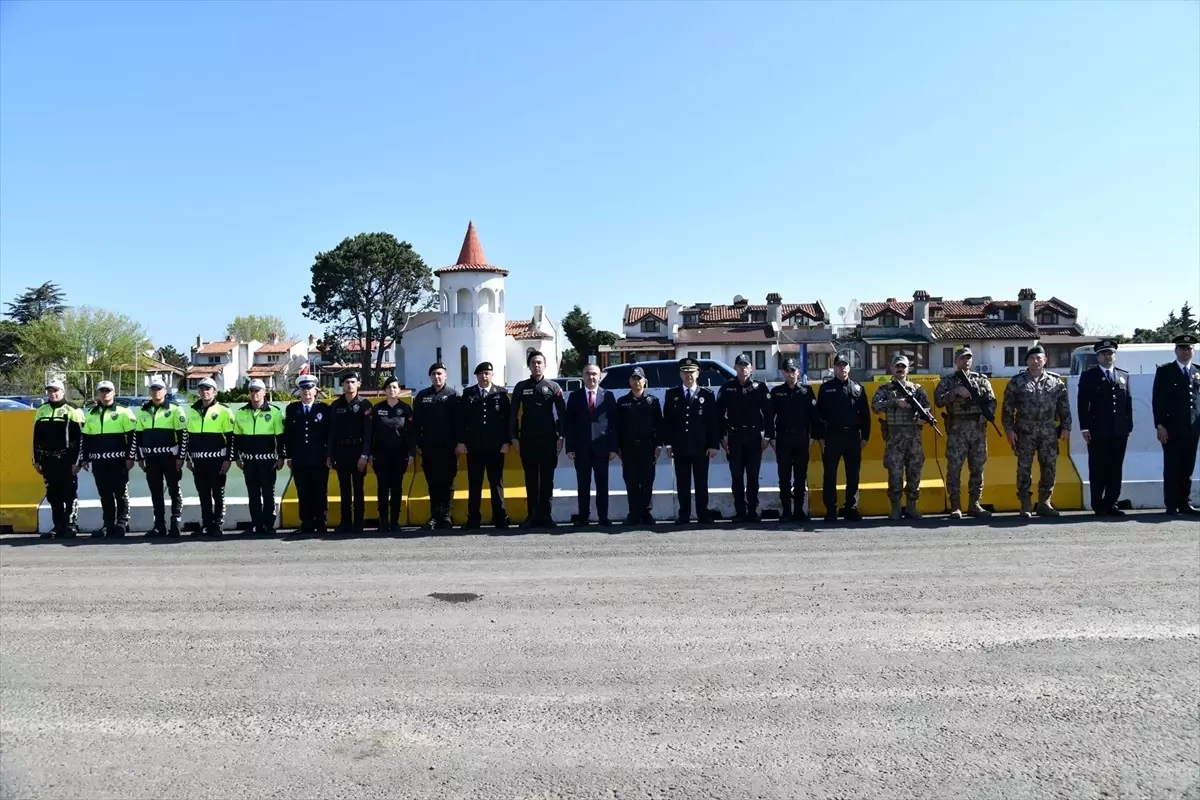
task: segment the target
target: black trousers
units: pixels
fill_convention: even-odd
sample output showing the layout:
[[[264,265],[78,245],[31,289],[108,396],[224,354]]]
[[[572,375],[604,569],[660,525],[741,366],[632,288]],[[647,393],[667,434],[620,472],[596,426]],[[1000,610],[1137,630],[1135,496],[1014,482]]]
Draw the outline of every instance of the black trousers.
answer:
[[[695,483],[696,517],[701,522],[710,520],[711,513],[708,507],[708,479],[710,459],[704,454],[697,456],[681,456],[677,454],[673,456],[680,518],[689,520],[692,508],[691,497],[693,478]]]
[[[505,455],[498,450],[481,452],[480,448],[468,446],[467,462],[469,495],[468,500],[468,522],[477,524],[481,522],[482,489],[485,473],[489,487],[493,524],[506,519],[503,484],[503,470]]]
[[[1114,507],[1120,496],[1124,461],[1128,439],[1127,435],[1108,435],[1092,433],[1092,441],[1087,444],[1091,505],[1093,510],[1104,511]]]
[[[165,458],[155,457],[145,459],[145,471],[147,484],[153,505],[155,529],[166,530],[166,513],[164,497],[164,483],[171,500],[171,523],[176,526],[180,524],[182,515],[183,501],[180,483],[183,472],[177,468],[177,460],[173,455]]]
[[[847,479],[844,509],[857,509],[859,497],[859,483],[861,464],[861,435],[858,429],[851,430],[829,430],[826,436],[823,457],[823,498],[827,513],[837,511],[837,470],[839,462],[844,459]]]
[[[248,494],[249,509],[253,532],[270,532],[275,528],[276,514],[275,501],[274,497],[276,480],[275,460],[252,460],[244,461],[243,473]]]
[[[1200,438],[1193,434],[1185,435],[1173,431],[1169,433],[1168,442],[1162,445],[1164,454],[1163,480],[1164,484],[1164,504],[1167,510],[1178,510],[1186,507],[1190,504],[1191,482],[1191,475],[1195,467],[1198,445],[1200,445]]]
[[[423,472],[429,489],[431,520],[445,522],[451,520],[451,510],[453,499],[453,486],[458,470],[457,456],[454,451],[454,445],[447,445],[423,447],[421,451]]]
[[[552,521],[552,501],[555,469],[558,461],[557,440],[552,438],[538,439],[530,439],[520,440],[520,456],[524,471],[527,496],[527,520],[534,520],[548,525]]]
[[[223,459],[207,459],[193,462],[193,475],[196,489],[199,495],[201,510],[201,527],[204,532],[219,531],[223,528],[225,509],[225,491],[227,474],[221,472],[221,466],[229,462]]]
[[[807,483],[810,449],[810,439],[806,436],[790,436],[776,440],[776,456],[778,471],[781,506],[784,514],[790,513],[794,510],[802,510],[807,493]]]
[[[128,472],[123,458],[92,461],[91,469],[102,505],[105,531],[113,531],[119,526],[127,530],[130,517],[128,487]]]
[[[365,513],[365,491],[364,486],[365,470],[360,472],[357,467],[358,456],[355,455],[353,463],[349,464],[343,460],[334,461],[340,491],[339,530],[350,530],[361,531],[364,525]]]
[[[596,506],[598,519],[608,520],[609,492],[609,458],[607,454],[597,454],[585,451],[577,451],[574,463],[577,481],[578,514],[581,522],[587,520],[590,515],[592,482],[594,477],[596,492]]]
[[[72,472],[75,461],[56,457],[43,457],[40,466],[45,488],[47,501],[51,508],[54,531],[60,535],[67,533],[73,528],[78,494],[78,479]]]
[[[755,429],[735,429],[728,432],[728,458],[731,475],[731,486],[736,514],[756,513],[758,505],[759,475],[762,456],[762,433]]]
[[[626,444],[621,446],[622,472],[627,494],[628,516],[632,521],[644,522],[652,519],[653,488],[656,470],[653,444]]]
[[[327,523],[329,468],[323,464],[311,465],[302,465],[293,461],[292,477],[296,487],[301,532],[325,532]]]
[[[408,464],[408,459],[382,459],[377,456],[373,462],[373,468],[377,478],[377,510],[380,529],[394,529],[399,527],[399,519],[403,503],[403,483]]]

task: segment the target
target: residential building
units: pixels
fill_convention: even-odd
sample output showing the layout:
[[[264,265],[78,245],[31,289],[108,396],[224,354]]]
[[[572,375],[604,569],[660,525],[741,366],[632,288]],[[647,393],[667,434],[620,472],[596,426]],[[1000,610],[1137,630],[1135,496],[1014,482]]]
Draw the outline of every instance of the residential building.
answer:
[[[135,363],[118,364],[113,370],[117,373],[113,380],[117,387],[118,393],[127,393],[136,396],[147,396],[151,378],[160,377],[164,379],[170,392],[175,390],[184,376],[185,371],[152,357],[155,351],[151,349],[148,353],[139,355]]]
[[[282,390],[294,388],[292,377],[298,373],[308,360],[308,343],[303,340],[281,340],[276,332],[269,335],[267,342],[260,345],[252,355],[252,360],[246,372],[245,378],[262,380],[268,390]]]
[[[218,391],[229,391],[243,386],[247,379],[246,375],[253,361],[253,356],[263,344],[257,340],[242,342],[229,335],[223,340],[207,342],[197,335],[196,343],[191,349],[190,366],[186,374],[188,390],[195,390],[199,382],[206,377],[214,379]]]

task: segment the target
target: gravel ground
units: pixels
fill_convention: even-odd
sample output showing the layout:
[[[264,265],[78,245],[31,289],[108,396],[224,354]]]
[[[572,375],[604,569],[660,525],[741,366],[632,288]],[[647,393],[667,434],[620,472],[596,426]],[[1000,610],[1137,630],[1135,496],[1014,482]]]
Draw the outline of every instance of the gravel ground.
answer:
[[[1188,798],[1200,799],[1200,524],[1139,514],[1117,522],[1078,515],[1051,522],[834,528],[583,533],[413,538],[298,539],[50,544],[0,539],[0,795],[16,798],[418,797],[423,798]]]

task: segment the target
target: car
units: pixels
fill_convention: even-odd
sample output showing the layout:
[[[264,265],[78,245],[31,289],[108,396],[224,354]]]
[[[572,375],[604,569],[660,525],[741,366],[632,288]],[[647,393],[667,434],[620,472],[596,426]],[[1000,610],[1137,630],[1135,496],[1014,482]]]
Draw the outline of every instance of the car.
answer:
[[[0,398],[0,411],[23,411],[32,410],[32,405],[8,398]]]
[[[20,395],[1,396],[0,399],[14,401],[18,403],[35,409],[45,402],[45,396]]]
[[[600,386],[609,390],[628,389],[630,376],[634,367],[641,367],[647,379],[647,389],[666,388],[680,384],[678,360],[652,360],[643,362],[612,365],[602,372]],[[699,359],[698,363],[700,370],[697,380],[698,385],[716,388],[737,376],[733,368],[720,361],[709,359]]]

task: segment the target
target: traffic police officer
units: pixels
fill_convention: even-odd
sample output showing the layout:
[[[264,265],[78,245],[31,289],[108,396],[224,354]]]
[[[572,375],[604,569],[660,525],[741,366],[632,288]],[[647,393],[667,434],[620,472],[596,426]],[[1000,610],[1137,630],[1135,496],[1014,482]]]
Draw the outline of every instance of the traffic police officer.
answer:
[[[283,467],[283,413],[265,400],[265,383],[255,378],[248,383],[249,402],[234,414],[233,443],[235,458],[243,473],[248,494],[252,533],[266,535],[275,533],[275,488],[277,471]]]
[[[682,385],[668,388],[665,397],[663,441],[674,464],[679,511],[675,524],[688,524],[691,516],[691,492],[693,479],[695,483],[696,517],[700,525],[713,522],[713,514],[708,505],[708,485],[709,463],[716,456],[721,437],[716,397],[710,389],[696,385],[700,366],[691,357],[678,360]]]
[[[819,436],[813,435],[821,442],[823,467],[823,501],[826,508],[825,521],[836,521],[838,516],[837,499],[837,471],[839,462],[844,460],[846,473],[846,491],[842,514],[845,519],[854,521],[862,518],[857,506],[862,451],[868,443],[871,429],[871,415],[864,387],[849,377],[849,363],[845,355],[840,352],[834,357],[834,377],[822,384],[818,396]]]
[[[898,353],[892,360],[893,380],[876,389],[871,405],[874,412],[885,414],[885,427],[883,433],[885,440],[884,465],[888,472],[888,496],[891,503],[890,519],[900,519],[902,515],[901,503],[906,494],[907,500],[903,513],[913,519],[923,518],[917,506],[920,492],[920,484],[925,458],[922,440],[921,427],[924,421],[904,393],[906,389],[915,402],[928,411],[930,404],[924,388],[908,380],[909,359]]]
[[[507,528],[509,523],[504,505],[503,472],[505,457],[509,450],[509,420],[511,412],[511,400],[505,388],[492,383],[493,365],[489,362],[481,362],[475,369],[477,384],[464,390],[460,402],[460,418],[457,454],[466,454],[468,474],[468,506],[467,519],[464,529],[480,528],[482,486],[485,472],[489,486],[493,524],[498,528]]]
[[[229,408],[215,401],[216,383],[210,378],[205,378],[198,385],[199,400],[193,404],[187,416],[188,435],[184,449],[188,467],[192,472],[201,507],[201,527],[196,535],[221,536],[223,531],[227,474],[233,459],[233,416]]]
[[[1174,338],[1176,360],[1160,366],[1156,371],[1152,392],[1152,408],[1157,437],[1163,448],[1164,505],[1167,514],[1195,514],[1200,513],[1190,502],[1191,478],[1200,444],[1200,370],[1193,361],[1193,352],[1198,338],[1190,334],[1183,334]]]
[[[330,460],[328,454],[330,420],[329,405],[316,399],[318,381],[313,376],[306,374],[298,377],[299,399],[290,403],[285,410],[284,423],[284,452],[296,489],[301,533],[322,534],[326,533]]]
[[[82,430],[82,440],[84,469],[91,470],[102,503],[104,527],[96,536],[121,537],[128,531],[129,515],[128,479],[136,453],[136,419],[129,409],[115,404],[113,383],[106,380],[97,384],[96,405],[86,413]]]
[[[152,377],[149,384],[150,399],[136,411],[137,450],[139,463],[145,475],[153,506],[154,522],[152,529],[146,533],[148,537],[179,536],[183,505],[180,484],[187,438],[187,408],[175,407],[166,401],[166,385],[162,377]],[[164,483],[171,500],[170,528],[167,527],[164,497]]]
[[[969,474],[969,501],[966,514],[979,518],[989,517],[992,513],[981,505],[987,454],[987,418],[995,419],[996,399],[990,381],[981,373],[971,371],[973,353],[968,347],[961,347],[954,354],[956,371],[941,378],[934,392],[934,401],[938,406],[946,409],[944,416],[947,422],[946,447],[947,468],[946,485],[951,518],[960,519],[963,515],[961,503],[961,473],[965,461]],[[978,403],[972,396],[971,387],[979,398]]]
[[[61,380],[50,380],[46,385],[47,401],[35,410],[33,428],[33,466],[43,478],[47,500],[52,512],[53,530],[41,534],[41,538],[57,537],[70,538],[75,535],[78,474],[81,467],[83,413],[65,401],[65,387]]]
[[[629,378],[630,392],[617,399],[616,424],[616,435],[619,455],[627,494],[628,512],[625,520],[626,524],[656,524],[652,512],[653,490],[657,460],[661,452],[664,429],[662,407],[657,397],[645,391],[647,383],[643,369],[634,366]]]
[[[1068,441],[1072,422],[1066,382],[1056,375],[1045,371],[1045,350],[1039,345],[1027,351],[1027,369],[1012,377],[1006,387],[1002,410],[1004,427],[1008,441],[1017,456],[1017,489],[1020,500],[1022,517],[1031,517],[1032,464],[1036,453],[1040,472],[1036,510],[1039,516],[1059,516],[1060,512],[1049,503],[1055,486],[1059,440]]]
[[[330,467],[336,471],[340,490],[340,523],[337,530],[343,533],[353,531],[360,532],[364,529],[365,507],[364,478],[370,455],[372,402],[358,395],[359,377],[357,373],[351,372],[342,379],[343,394],[330,405],[330,444],[329,449]]]
[[[526,360],[532,376],[517,383],[511,405],[510,422],[510,438],[512,446],[517,448],[524,468],[527,500],[527,517],[523,527],[555,526],[551,511],[555,468],[564,444],[563,429],[566,408],[562,390],[558,383],[545,378],[545,356],[535,350]]]
[[[1124,512],[1116,506],[1121,490],[1123,464],[1128,440],[1133,427],[1132,398],[1128,372],[1114,366],[1118,344],[1108,338],[1093,345],[1099,363],[1080,374],[1077,401],[1078,425],[1088,448],[1089,483],[1092,509],[1096,515],[1123,516]]]
[[[735,508],[734,523],[758,522],[758,496],[759,476],[762,454],[771,439],[775,438],[773,418],[769,393],[765,383],[751,380],[752,365],[746,354],[739,354],[735,360],[736,377],[723,384],[718,395],[718,418],[721,430],[722,446],[728,455]]]
[[[428,486],[430,502],[430,518],[426,524],[429,529],[448,529],[453,527],[451,518],[453,495],[453,484],[458,470],[456,449],[459,438],[459,396],[456,390],[447,384],[447,369],[441,362],[431,365],[428,372],[432,384],[418,392],[414,399],[414,428],[422,460],[422,468]]]
[[[815,392],[799,380],[799,364],[795,358],[787,358],[782,366],[786,381],[770,390],[771,415],[776,437],[770,441],[776,456],[779,481],[781,509],[780,522],[809,519],[804,507],[807,491],[807,480],[812,434],[817,421]]]
[[[378,531],[385,532],[399,529],[399,518],[403,502],[403,481],[409,462],[415,457],[415,441],[412,435],[412,424],[413,412],[409,405],[401,400],[401,385],[395,376],[390,376],[384,382],[385,400],[373,407],[372,438],[370,462],[376,474],[378,527]]]

